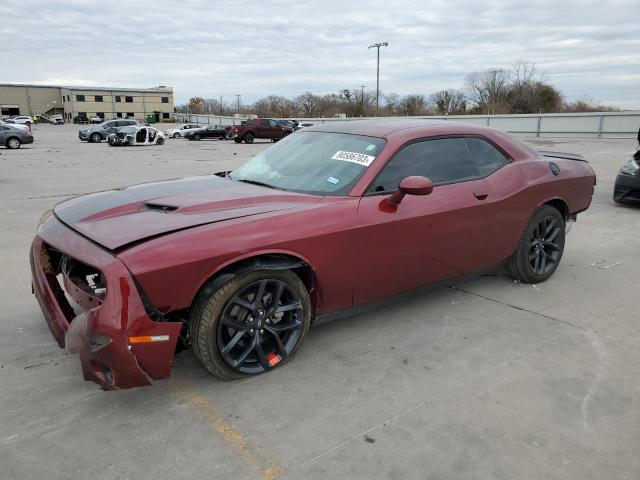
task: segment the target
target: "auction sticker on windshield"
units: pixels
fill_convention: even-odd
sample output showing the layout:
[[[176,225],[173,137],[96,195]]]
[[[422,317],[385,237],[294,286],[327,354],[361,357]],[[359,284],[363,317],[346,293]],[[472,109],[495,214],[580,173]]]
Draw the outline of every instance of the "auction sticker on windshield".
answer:
[[[346,161],[362,165],[368,167],[373,161],[376,157],[368,155],[355,152],[337,151],[330,159],[337,160]]]

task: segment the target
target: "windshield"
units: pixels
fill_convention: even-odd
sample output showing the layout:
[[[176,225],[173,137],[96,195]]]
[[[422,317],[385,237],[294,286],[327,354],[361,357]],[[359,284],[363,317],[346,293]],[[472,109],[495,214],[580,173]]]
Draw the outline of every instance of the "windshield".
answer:
[[[346,195],[387,143],[384,139],[364,136],[337,133],[319,132],[298,132],[287,137],[256,156],[229,175],[233,180],[259,183],[285,190],[291,190],[305,193],[327,195]]]

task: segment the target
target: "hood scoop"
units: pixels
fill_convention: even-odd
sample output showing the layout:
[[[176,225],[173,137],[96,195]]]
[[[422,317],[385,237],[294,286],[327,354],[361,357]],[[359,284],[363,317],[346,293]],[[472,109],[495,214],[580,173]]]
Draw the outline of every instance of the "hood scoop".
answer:
[[[139,211],[151,211],[163,213],[168,213],[174,211],[178,209],[178,207],[174,206],[158,204],[150,203],[144,203],[139,209]]]

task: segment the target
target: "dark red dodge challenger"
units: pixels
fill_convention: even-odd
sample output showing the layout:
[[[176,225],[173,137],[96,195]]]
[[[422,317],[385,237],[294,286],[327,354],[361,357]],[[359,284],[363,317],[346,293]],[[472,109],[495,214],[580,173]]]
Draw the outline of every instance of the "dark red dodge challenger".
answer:
[[[590,205],[595,183],[593,168],[579,155],[536,151],[501,131],[451,122],[398,120],[338,122],[312,127],[289,136],[233,171],[210,176],[151,183],[77,197],[61,203],[42,219],[30,252],[34,292],[57,343],[80,355],[84,376],[106,389],[140,387],[169,376],[175,350],[186,345],[212,374],[228,380],[261,373],[288,362],[299,348],[311,324],[320,317],[428,284],[506,262],[508,272],[519,281],[538,283],[552,275],[562,258],[566,223]]]

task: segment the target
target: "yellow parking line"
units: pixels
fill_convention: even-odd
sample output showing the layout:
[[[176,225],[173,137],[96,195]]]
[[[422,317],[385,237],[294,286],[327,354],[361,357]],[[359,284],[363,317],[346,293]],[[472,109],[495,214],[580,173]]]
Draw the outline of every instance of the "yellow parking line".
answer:
[[[262,450],[249,444],[245,435],[236,427],[225,419],[220,410],[192,386],[180,382],[181,390],[185,391],[185,398],[192,403],[201,414],[205,417],[212,427],[224,441],[244,462],[249,467],[255,472],[255,478],[262,480],[276,480],[282,476],[285,472],[284,468],[279,465]]]

